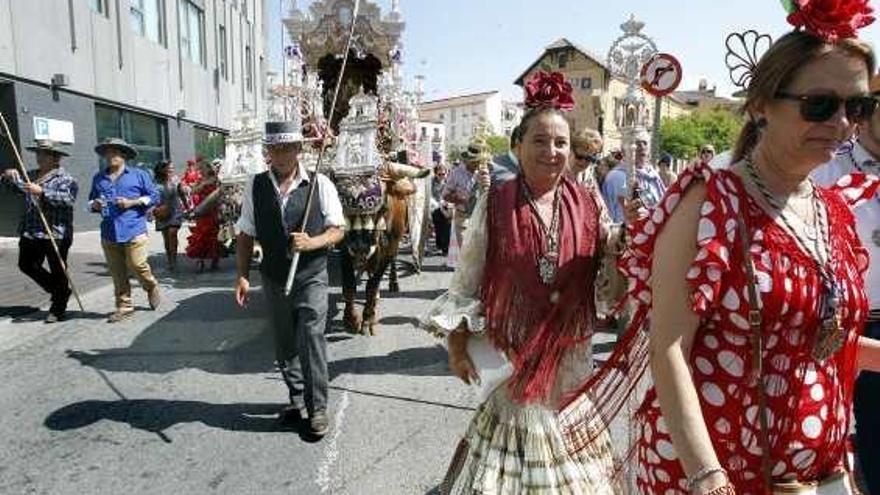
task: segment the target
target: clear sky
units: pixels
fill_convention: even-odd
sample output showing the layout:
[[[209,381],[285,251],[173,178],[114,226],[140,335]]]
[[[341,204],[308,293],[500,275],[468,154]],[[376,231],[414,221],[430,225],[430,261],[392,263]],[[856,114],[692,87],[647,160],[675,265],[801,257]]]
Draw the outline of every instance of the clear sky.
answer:
[[[461,94],[499,89],[509,99],[521,99],[521,90],[512,82],[542,54],[545,47],[562,36],[604,58],[613,42],[622,33],[619,26],[633,14],[646,25],[643,32],[653,38],[659,50],[676,55],[683,65],[684,78],[679,89],[694,89],[703,76],[725,96],[734,91],[724,61],[726,36],[731,32],[752,29],[777,37],[790,30],[779,0],[478,0],[399,0],[406,25],[403,37],[405,62],[404,69],[409,85],[416,74],[425,74],[425,100],[431,100]],[[285,14],[290,0],[267,0],[267,28],[269,32],[269,54],[275,68],[280,67],[281,32],[279,4],[283,1]],[[880,50],[880,21],[861,31],[861,37]],[[384,12],[390,8],[390,0],[375,0]],[[298,0],[301,9],[311,4],[310,0]]]

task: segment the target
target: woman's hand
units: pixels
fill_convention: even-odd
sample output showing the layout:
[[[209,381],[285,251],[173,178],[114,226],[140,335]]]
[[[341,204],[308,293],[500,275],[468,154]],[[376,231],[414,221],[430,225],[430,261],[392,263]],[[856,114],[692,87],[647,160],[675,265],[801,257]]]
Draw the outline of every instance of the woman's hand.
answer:
[[[467,340],[469,336],[469,332],[457,330],[449,334],[448,339],[449,348],[448,353],[448,360],[450,369],[454,375],[463,381],[467,384],[479,384],[480,380],[476,370],[467,352]]]
[[[491,185],[491,177],[488,166],[481,166],[477,172],[477,182],[481,190],[485,191],[488,190]]]
[[[626,224],[630,225],[638,221],[647,216],[647,210],[642,200],[640,199],[624,200],[624,215]]]

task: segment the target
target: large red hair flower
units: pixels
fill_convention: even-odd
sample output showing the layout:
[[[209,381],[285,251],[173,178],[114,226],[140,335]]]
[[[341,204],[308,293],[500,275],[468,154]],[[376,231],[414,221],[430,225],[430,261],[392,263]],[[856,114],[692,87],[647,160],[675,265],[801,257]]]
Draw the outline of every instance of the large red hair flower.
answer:
[[[572,89],[571,84],[566,81],[562,73],[556,72],[538,71],[525,83],[525,106],[529,108],[547,107],[551,107],[561,111],[569,111],[573,109],[575,105],[572,95]]]
[[[857,30],[874,23],[875,18],[871,15],[874,11],[868,4],[868,0],[782,0],[789,13],[787,21],[797,28],[802,28],[808,32],[832,43],[842,39],[857,37]]]

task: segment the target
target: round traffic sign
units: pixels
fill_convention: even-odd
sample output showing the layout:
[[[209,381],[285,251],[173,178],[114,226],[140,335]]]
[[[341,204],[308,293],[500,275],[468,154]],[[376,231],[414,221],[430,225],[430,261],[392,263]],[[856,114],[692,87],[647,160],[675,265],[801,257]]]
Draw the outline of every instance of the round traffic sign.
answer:
[[[651,95],[659,97],[667,95],[675,91],[682,79],[682,70],[681,65],[675,57],[669,54],[663,53],[658,53],[651,57],[642,67],[640,76],[642,88]]]

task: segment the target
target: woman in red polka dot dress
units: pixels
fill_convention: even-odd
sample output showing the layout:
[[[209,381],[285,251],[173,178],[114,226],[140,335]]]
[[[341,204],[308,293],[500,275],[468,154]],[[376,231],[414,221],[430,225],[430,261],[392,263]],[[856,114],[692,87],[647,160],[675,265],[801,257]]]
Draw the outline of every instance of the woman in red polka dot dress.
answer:
[[[859,368],[880,369],[880,347],[859,337],[868,310],[862,283],[868,260],[854,230],[852,205],[874,194],[877,178],[845,177],[834,189],[820,189],[808,178],[812,169],[833,158],[836,149],[854,134],[857,123],[869,117],[877,104],[868,97],[868,80],[874,69],[873,53],[865,43],[849,38],[830,41],[808,32],[796,31],[777,40],[754,69],[745,106],[749,120],[741,134],[730,170],[713,171],[704,163],[684,173],[648,217],[634,228],[629,252],[622,264],[635,284],[630,293],[638,303],[629,336],[648,328],[650,364],[654,385],[636,413],[636,485],[641,494],[769,494],[765,474],[774,484],[785,480],[822,481],[845,467],[853,383]],[[746,250],[754,267],[761,319],[762,372],[754,371]],[[760,400],[766,400],[766,444],[759,420]],[[826,95],[817,99],[800,95]]]

